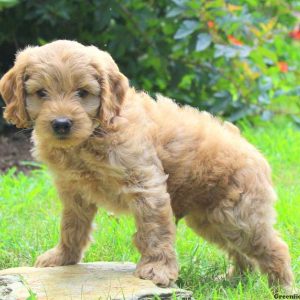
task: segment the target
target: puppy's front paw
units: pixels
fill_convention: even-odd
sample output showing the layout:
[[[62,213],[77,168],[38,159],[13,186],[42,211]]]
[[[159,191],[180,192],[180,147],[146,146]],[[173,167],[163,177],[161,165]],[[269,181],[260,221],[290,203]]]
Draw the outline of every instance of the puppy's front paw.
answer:
[[[172,262],[167,264],[165,262],[161,262],[157,261],[158,262],[149,262],[145,263],[141,262],[137,265],[137,268],[135,272],[135,276],[144,279],[152,280],[152,282],[159,286],[166,287],[170,286],[171,283],[175,282],[178,276],[178,267],[176,262]]]
[[[34,266],[37,267],[50,267],[68,265],[76,264],[79,260],[80,259],[76,256],[72,255],[63,250],[58,247],[53,248],[47,251],[43,254],[38,257],[36,261]]]

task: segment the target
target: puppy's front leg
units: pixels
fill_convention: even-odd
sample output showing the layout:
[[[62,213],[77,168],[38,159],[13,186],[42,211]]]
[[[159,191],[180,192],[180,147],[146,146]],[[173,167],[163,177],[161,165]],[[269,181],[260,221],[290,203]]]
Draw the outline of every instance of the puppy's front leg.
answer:
[[[54,248],[49,250],[37,258],[35,265],[35,267],[47,267],[77,264],[81,259],[83,252],[90,240],[90,233],[92,226],[92,221],[97,210],[96,205],[85,203],[80,196],[72,195],[62,194],[63,205],[64,205],[61,224],[61,238],[59,244]]]
[[[132,209],[136,220],[137,232],[134,237],[135,244],[142,256],[135,273],[138,277],[151,280],[156,284],[163,286],[168,286],[177,279],[178,273],[178,268],[174,249],[175,231],[175,225],[173,220],[169,194],[166,192],[166,188],[164,187],[155,187],[154,192],[145,193],[137,200],[132,203]]]

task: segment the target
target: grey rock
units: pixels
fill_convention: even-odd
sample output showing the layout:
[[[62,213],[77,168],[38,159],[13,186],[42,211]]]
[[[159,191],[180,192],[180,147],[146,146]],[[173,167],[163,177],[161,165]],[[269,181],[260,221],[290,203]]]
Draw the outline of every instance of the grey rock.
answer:
[[[131,263],[107,262],[97,262],[93,263],[85,263],[69,266],[42,268],[24,267],[0,270],[0,300],[32,300],[36,299],[43,300],[65,300],[69,299],[76,300],[100,300],[104,299],[117,300],[142,300],[154,299],[155,295],[162,299],[173,299],[175,294],[177,299],[192,299],[192,292],[181,289],[177,287],[163,288],[158,287],[150,281],[137,278],[133,275],[135,268],[135,264]]]

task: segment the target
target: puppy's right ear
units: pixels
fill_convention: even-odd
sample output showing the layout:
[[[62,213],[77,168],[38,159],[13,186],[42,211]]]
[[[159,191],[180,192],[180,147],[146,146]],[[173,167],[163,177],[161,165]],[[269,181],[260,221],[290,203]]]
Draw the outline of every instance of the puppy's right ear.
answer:
[[[26,128],[30,126],[29,121],[29,117],[26,111],[25,106],[24,78],[25,67],[26,65],[22,52],[17,58],[16,62],[13,68],[8,71],[0,80],[0,93],[6,105],[4,112],[4,117],[8,122],[13,124],[20,128]]]

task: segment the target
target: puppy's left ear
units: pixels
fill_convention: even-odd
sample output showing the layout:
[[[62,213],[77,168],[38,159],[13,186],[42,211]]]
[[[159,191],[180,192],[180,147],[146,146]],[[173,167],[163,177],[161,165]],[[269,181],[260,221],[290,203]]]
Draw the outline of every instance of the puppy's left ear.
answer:
[[[22,58],[17,58],[14,67],[7,72],[0,80],[0,93],[6,105],[4,112],[4,117],[8,122],[13,124],[20,128],[29,128],[29,118],[25,108],[24,76],[25,66],[22,62]],[[21,54],[18,56],[22,56]]]
[[[100,122],[105,125],[109,125],[111,121],[114,117],[119,115],[123,101],[125,100],[126,94],[129,88],[129,84],[128,80],[120,71],[118,67],[110,55],[106,52],[100,50],[92,46],[88,47],[93,57],[92,62],[93,67],[97,70],[98,75],[98,79],[100,86],[100,105],[99,116]]]

